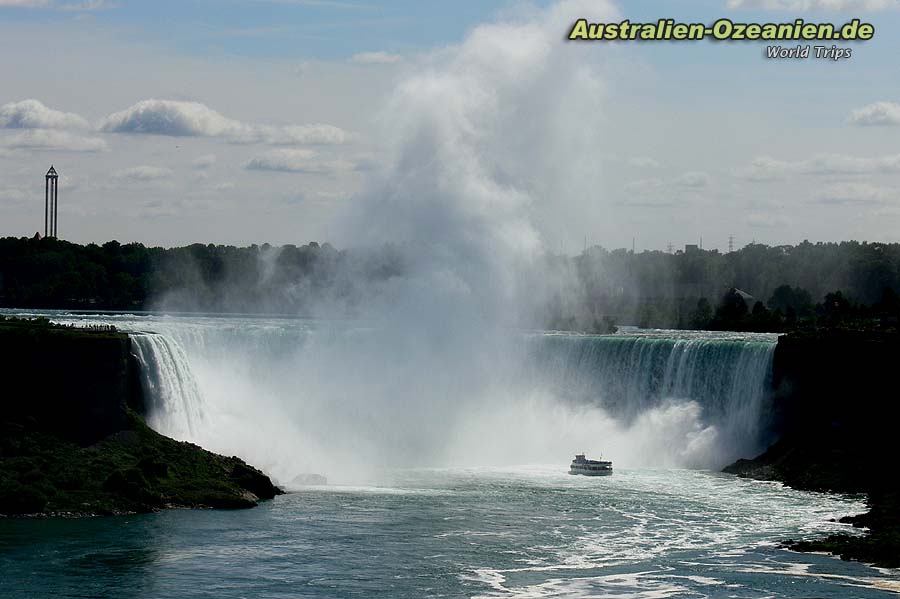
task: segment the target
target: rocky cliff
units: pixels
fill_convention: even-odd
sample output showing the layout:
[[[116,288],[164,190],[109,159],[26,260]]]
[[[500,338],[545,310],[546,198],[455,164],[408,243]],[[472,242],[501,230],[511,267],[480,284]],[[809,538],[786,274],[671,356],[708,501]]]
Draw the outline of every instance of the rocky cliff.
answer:
[[[169,439],[149,429],[142,417],[143,403],[136,363],[131,354],[129,336],[112,330],[89,330],[60,327],[43,321],[26,321],[0,318],[0,380],[4,390],[0,397],[0,514],[58,514],[81,515],[148,511],[172,506],[233,508],[251,507],[280,493],[266,476],[236,457],[221,457],[194,445]]]
[[[779,438],[765,453],[751,460],[740,460],[724,470],[743,476],[780,481],[799,489],[868,494],[871,511],[865,515],[846,519],[856,525],[868,527],[871,534],[862,538],[836,536],[822,541],[795,545],[799,549],[832,551],[845,557],[900,567],[900,520],[896,506],[900,505],[900,482],[893,474],[900,445],[898,425],[897,370],[900,366],[900,335],[894,332],[829,330],[789,334],[780,337],[774,354],[773,373],[773,398],[774,426]]]

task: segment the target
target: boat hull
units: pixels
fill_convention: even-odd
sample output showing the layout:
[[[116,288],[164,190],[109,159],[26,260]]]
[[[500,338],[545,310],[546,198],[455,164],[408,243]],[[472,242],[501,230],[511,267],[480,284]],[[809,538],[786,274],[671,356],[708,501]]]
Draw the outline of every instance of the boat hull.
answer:
[[[578,470],[574,470],[570,469],[569,474],[572,475],[595,476],[607,476],[612,475],[613,471],[612,469],[606,470],[584,471]]]

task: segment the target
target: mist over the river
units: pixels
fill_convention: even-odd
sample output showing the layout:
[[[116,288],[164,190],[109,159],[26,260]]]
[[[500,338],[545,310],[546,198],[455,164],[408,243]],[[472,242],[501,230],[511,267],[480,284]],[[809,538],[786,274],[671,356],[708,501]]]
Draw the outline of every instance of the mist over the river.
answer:
[[[708,467],[735,456],[735,444],[692,397],[666,397],[664,388],[640,405],[612,411],[602,403],[602,387],[583,397],[563,392],[568,376],[549,360],[535,360],[533,343],[519,329],[524,326],[543,327],[550,307],[570,313],[577,282],[568,268],[550,261],[546,238],[577,202],[587,202],[591,157],[604,150],[593,135],[602,111],[602,85],[594,63],[562,41],[560,31],[588,10],[596,18],[613,14],[605,4],[570,1],[508,15],[503,21],[475,28],[459,46],[443,50],[414,67],[380,114],[388,168],[374,174],[366,191],[351,202],[334,226],[336,243],[355,250],[341,253],[329,246],[306,248],[323,259],[294,287],[286,279],[265,294],[284,250],[303,258],[303,248],[261,248],[258,281],[234,281],[235,302],[244,294],[276,308],[292,298],[301,298],[304,316],[353,318],[284,337],[277,331],[212,331],[208,326],[160,328],[184,347],[187,373],[175,377],[195,377],[202,406],[197,413],[158,414],[154,421],[163,431],[221,452],[240,454],[285,481],[302,472],[320,472],[338,480],[364,480],[387,467],[545,463],[565,464],[576,451],[603,452],[619,465]],[[169,302],[189,302],[191,287],[185,286]],[[673,379],[669,391],[688,389]],[[552,381],[551,370],[564,378]]]

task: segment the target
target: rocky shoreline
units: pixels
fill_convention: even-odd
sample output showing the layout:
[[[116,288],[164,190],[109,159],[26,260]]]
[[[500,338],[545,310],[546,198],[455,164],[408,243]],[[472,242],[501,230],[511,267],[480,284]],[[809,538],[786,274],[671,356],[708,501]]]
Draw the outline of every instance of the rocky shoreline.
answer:
[[[839,556],[843,559],[860,561],[881,567],[900,568],[900,492],[895,489],[882,487],[874,490],[872,485],[858,485],[831,474],[819,476],[815,473],[828,469],[819,460],[811,459],[809,452],[789,442],[780,441],[771,447],[767,452],[752,460],[740,460],[725,468],[724,472],[735,474],[739,476],[763,480],[778,481],[797,489],[822,492],[863,493],[867,495],[868,512],[842,517],[839,522],[866,529],[865,535],[835,534],[821,539],[807,540],[782,540],[781,545],[786,548],[801,552],[824,552]]]

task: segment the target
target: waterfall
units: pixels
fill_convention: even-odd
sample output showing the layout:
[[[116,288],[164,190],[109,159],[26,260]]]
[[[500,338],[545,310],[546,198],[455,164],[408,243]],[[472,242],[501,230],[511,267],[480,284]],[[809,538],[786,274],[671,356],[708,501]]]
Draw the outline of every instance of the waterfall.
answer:
[[[350,323],[287,320],[211,319],[161,319],[152,324],[156,333],[132,333],[149,407],[149,423],[159,432],[224,453],[238,454],[290,476],[305,471],[334,473],[328,467],[345,471],[352,464],[417,465],[477,463],[487,460],[558,460],[577,450],[603,450],[630,465],[718,468],[736,458],[757,454],[767,444],[768,402],[775,335],[670,331],[640,332],[608,336],[511,332],[503,350],[488,353],[503,360],[447,363],[426,355],[420,362],[398,364],[392,352],[409,350],[390,346],[387,332]]]
[[[560,397],[570,403],[595,405],[629,423],[649,410],[670,402],[693,402],[699,407],[703,422],[716,426],[732,451],[750,453],[760,450],[771,440],[767,435],[769,394],[775,340],[773,335],[730,335],[671,331],[652,335],[579,336],[575,335],[541,335],[532,340],[532,366],[537,375],[532,379],[555,389]]]
[[[141,367],[141,380],[147,401],[148,423],[153,429],[180,440],[193,440],[197,438],[199,430],[203,423],[205,406],[203,396],[189,364],[185,351],[178,343],[164,335],[152,333],[131,333],[132,347]]]

